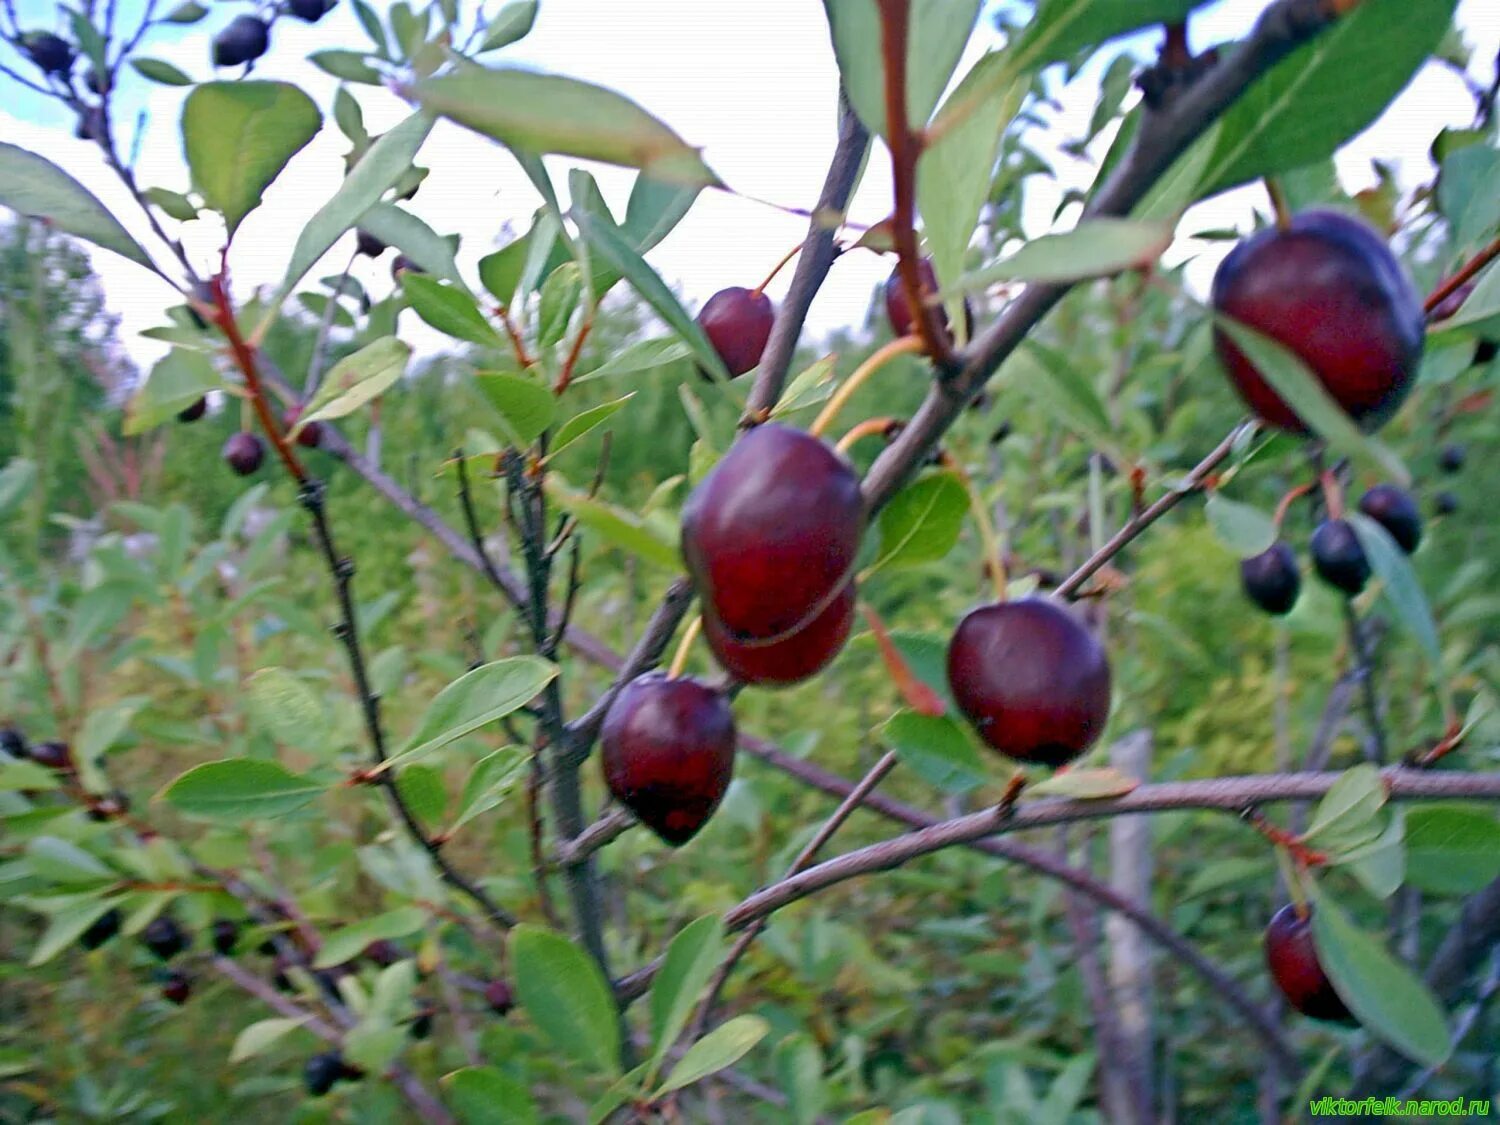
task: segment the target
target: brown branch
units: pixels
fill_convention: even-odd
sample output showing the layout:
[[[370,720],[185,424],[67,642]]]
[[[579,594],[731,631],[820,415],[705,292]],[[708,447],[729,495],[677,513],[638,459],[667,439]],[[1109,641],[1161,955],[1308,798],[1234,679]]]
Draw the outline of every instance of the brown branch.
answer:
[[[1458,290],[1500,254],[1500,237],[1498,237],[1477,253],[1456,272],[1437,286],[1424,301],[1424,311],[1431,315],[1441,303]]]

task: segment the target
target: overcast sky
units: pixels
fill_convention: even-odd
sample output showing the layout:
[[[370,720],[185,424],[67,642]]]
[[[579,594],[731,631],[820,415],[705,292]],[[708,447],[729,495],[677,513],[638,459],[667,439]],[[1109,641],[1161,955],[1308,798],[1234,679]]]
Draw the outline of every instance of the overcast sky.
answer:
[[[743,195],[799,206],[813,205],[833,146],[837,76],[820,3],[815,0],[628,0],[543,0],[537,25],[528,39],[490,58],[587,78],[625,92],[705,151],[707,162]],[[445,122],[434,131],[419,159],[434,171],[410,206],[439,232],[463,234],[460,266],[472,280],[474,260],[491,249],[504,222],[525,223],[538,203],[535,193],[504,149]],[[680,285],[692,307],[724,285],[753,286],[805,230],[802,220],[742,198],[706,191],[685,221],[649,258],[669,283]],[[340,182],[346,143],[330,119],[322,133],[292,163],[239,233],[231,261],[240,291],[280,279],[295,234]],[[1474,104],[1460,79],[1442,66],[1428,65],[1384,117],[1340,154],[1339,170],[1351,191],[1373,183],[1372,157],[1392,163],[1407,187],[1427,177],[1427,147],[1440,126],[1469,124]],[[63,109],[0,78],[0,138],[40,151],[99,194],[149,246],[155,246],[93,147],[74,139]],[[330,46],[361,47],[367,42],[345,2],[315,27],[282,19],[256,76],[294,81],[329,108],[336,82],[305,62],[308,52]],[[176,125],[185,89],[156,86],[130,74],[124,94],[130,110],[143,109],[149,119],[137,169],[141,183],[183,191],[188,187]],[[102,250],[93,256],[130,353],[145,361],[160,349],[134,333],[161,322],[161,308],[173,298],[161,281]],[[811,312],[809,327],[817,336],[863,320],[872,290],[890,269],[887,260],[861,252],[841,259]],[[238,8],[216,4],[209,21],[168,34],[148,48],[200,79],[208,78],[207,39]],[[1474,75],[1487,82],[1500,41],[1500,0],[1460,0],[1459,24],[1475,52]],[[1264,0],[1219,0],[1193,19],[1195,49],[1241,35],[1264,5]],[[1186,217],[1181,232],[1246,224],[1252,207],[1265,205],[1259,188],[1245,188],[1200,205]],[[1091,181],[1092,165],[1059,156],[1059,182],[1036,181],[1027,213],[1028,234],[1043,233],[1062,190]],[[1062,91],[1057,141],[1083,135],[1097,96],[1097,66]],[[882,148],[873,160],[850,211],[855,221],[875,222],[890,213],[889,168]],[[388,127],[408,112],[399,100],[380,89],[354,86],[372,133]],[[1202,284],[1226,247],[1178,239],[1169,259],[1199,256],[1191,277]],[[183,228],[190,252],[207,267],[219,243],[215,223],[198,221]],[[605,195],[621,213],[633,173],[595,167]],[[53,26],[51,0],[17,0],[23,26]],[[389,286],[387,260],[357,266],[358,275],[378,294]],[[985,20],[958,72],[995,42]],[[326,273],[340,269],[350,250],[342,244],[328,258]],[[1143,35],[1119,48],[1149,53],[1156,37]],[[128,146],[132,113],[118,113],[122,149]],[[141,0],[120,0],[121,18],[135,13]],[[564,187],[566,162],[555,161],[554,178]]]

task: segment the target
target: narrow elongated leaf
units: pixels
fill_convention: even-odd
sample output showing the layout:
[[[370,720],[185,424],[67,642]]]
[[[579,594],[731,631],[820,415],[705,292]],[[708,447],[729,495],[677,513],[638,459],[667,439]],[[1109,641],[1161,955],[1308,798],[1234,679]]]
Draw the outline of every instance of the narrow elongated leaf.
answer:
[[[517,998],[531,1020],[554,1045],[598,1073],[612,1078],[620,1073],[620,1027],[615,1004],[607,984],[594,961],[582,950],[560,934],[524,923],[512,931],[509,946]]]
[[[559,673],[556,665],[537,657],[522,656],[499,660],[469,671],[446,687],[435,697],[403,750],[393,759],[408,763],[513,712],[533,698]]]
[[[313,100],[296,87],[286,83],[245,80],[205,83],[195,88],[184,104],[182,118],[184,154],[195,184],[209,207],[222,213],[231,236],[245,215],[259,204],[263,193],[294,155],[311,140],[321,126],[321,116]]]
[[[1050,776],[1027,787],[1026,795],[1036,797],[1052,796],[1083,800],[1097,800],[1124,796],[1139,787],[1139,781],[1111,767],[1081,769],[1073,768]]]
[[[1441,648],[1437,630],[1429,605],[1408,559],[1383,526],[1360,512],[1350,512],[1348,517],[1376,576],[1381,580],[1383,594],[1394,610],[1397,617],[1422,647],[1431,665],[1435,670],[1441,661]]]
[[[401,284],[411,306],[421,319],[437,330],[457,339],[493,348],[503,347],[505,343],[480,310],[475,299],[466,292],[422,274],[407,272],[402,276]]]
[[[1407,1057],[1424,1066],[1441,1066],[1451,1054],[1450,1038],[1445,1015],[1428,987],[1373,937],[1356,928],[1339,905],[1324,893],[1318,893],[1311,921],[1319,961],[1341,999],[1367,1030]]]
[[[573,491],[560,484],[555,476],[549,476],[546,485],[548,495],[563,508],[572,514],[581,526],[596,533],[603,539],[671,572],[678,572],[683,568],[676,541],[664,535],[637,513]]]
[[[503,306],[508,307],[514,298],[528,254],[530,239],[529,233],[513,241],[503,248],[480,259],[478,267],[481,282],[487,291]]]
[[[1323,834],[1332,835],[1345,834],[1366,824],[1386,802],[1386,792],[1379,772],[1373,765],[1363,763],[1348,770],[1334,783],[1314,811],[1310,824],[1303,836],[1309,840]]]
[[[113,903],[102,896],[96,899],[83,900],[51,914],[47,927],[28,961],[29,967],[35,967],[46,963],[59,953],[73,945],[92,924],[113,907]]]
[[[159,272],[147,253],[94,195],[59,167],[37,154],[8,143],[0,143],[0,205],[25,216],[45,219],[55,228],[109,250],[154,272]]]
[[[501,372],[479,372],[475,379],[486,399],[499,415],[513,444],[519,448],[526,448],[553,423],[557,399],[548,388],[527,377]]]
[[[175,347],[153,366],[148,376],[131,397],[126,407],[123,428],[124,435],[131,436],[143,433],[173,418],[182,410],[209,392],[224,385],[207,354]]]
[[[635,394],[632,392],[619,398],[587,409],[569,419],[559,427],[549,448],[549,457],[554,456],[562,450],[604,423],[627,404]]]
[[[530,1093],[524,1085],[493,1066],[469,1066],[443,1076],[442,1083],[446,1100],[464,1125],[538,1125],[540,1119]]]
[[[584,374],[573,377],[574,383],[610,376],[636,373],[653,370],[692,356],[692,349],[685,343],[674,336],[640,341],[627,347],[604,361],[600,366]]]
[[[357,352],[339,361],[327,374],[293,428],[293,435],[298,434],[309,422],[347,416],[385,392],[402,377],[411,353],[410,346],[394,337],[387,336],[373,342]]]
[[[25,855],[31,870],[40,878],[58,883],[85,884],[104,882],[119,878],[115,872],[92,854],[70,841],[49,835],[31,840],[26,846]]]
[[[343,927],[328,935],[319,950],[313,967],[319,969],[331,967],[352,959],[363,951],[366,946],[377,940],[392,940],[406,937],[418,931],[427,923],[427,913],[419,907],[408,905]]]
[[[967,491],[957,475],[949,471],[934,471],[922,475],[895,495],[879,515],[880,547],[873,567],[912,565],[936,561],[946,556],[957,543],[969,505]]]
[[[1205,514],[1214,536],[1230,550],[1242,557],[1257,555],[1268,549],[1276,540],[1276,529],[1271,516],[1252,506],[1232,500],[1215,491],[1205,504]]]
[[[719,1026],[689,1048],[652,1097],[658,1098],[675,1090],[682,1089],[737,1062],[769,1033],[769,1024],[763,1018],[753,1015],[741,1015]]]
[[[394,247],[413,262],[422,271],[451,282],[467,291],[456,265],[454,245],[450,240],[439,235],[425,222],[409,212],[391,204],[377,203],[366,211],[359,221],[359,226],[384,243]]]
[[[724,931],[722,920],[718,915],[706,915],[688,924],[674,937],[667,951],[661,969],[653,980],[649,1000],[652,1034],[652,1060],[659,1064],[680,1035],[722,955]]]
[[[450,836],[461,826],[498,806],[520,781],[523,769],[531,761],[527,752],[517,747],[503,747],[477,762],[466,779],[459,800],[459,812],[447,831]]]
[[[1408,881],[1422,890],[1439,894],[1468,894],[1478,891],[1500,875],[1500,823],[1490,810],[1458,805],[1438,805],[1413,808],[1406,813],[1405,836]]]
[[[1031,241],[1010,257],[961,278],[952,289],[953,293],[976,292],[1000,281],[1059,283],[1111,275],[1148,264],[1164,252],[1172,240],[1172,228],[1169,224],[1126,219],[1097,218],[1084,221],[1069,232],[1045,235]]]
[[[930,716],[911,711],[900,711],[878,729],[881,740],[898,754],[902,762],[928,783],[951,793],[967,792],[990,780],[990,771],[972,742],[955,720],[946,716]]]
[[[201,764],[181,775],[163,791],[162,797],[184,814],[201,818],[236,822],[258,818],[275,818],[304,806],[325,790],[325,785],[291,772],[275,762],[255,759],[232,759]]]
[[[304,1020],[293,1018],[272,1018],[259,1021],[244,1028],[236,1038],[229,1059],[231,1064],[240,1062],[262,1053],[291,1031],[303,1024]]]
[[[179,68],[164,60],[142,57],[130,58],[130,65],[143,77],[150,81],[169,86],[188,86],[193,84],[193,79]]]
[[[482,69],[477,67],[418,83],[414,94],[427,109],[492,138],[513,149],[535,154],[556,153],[648,170],[654,178],[675,183],[710,185],[718,181],[696,152],[672,130],[619,93],[583,81],[511,68]]]
[[[79,759],[91,761],[100,757],[115,746],[129,728],[136,715],[149,700],[143,696],[132,696],[92,711],[88,715],[76,739],[75,754]]]
[[[299,748],[311,749],[325,742],[328,736],[328,718],[317,696],[306,683],[287,670],[277,667],[268,667],[255,671],[246,682],[246,696],[249,709],[259,727],[279,742]]]
[[[501,48],[519,40],[529,33],[534,23],[539,7],[537,0],[513,0],[501,8],[490,22],[479,50],[481,53]]]

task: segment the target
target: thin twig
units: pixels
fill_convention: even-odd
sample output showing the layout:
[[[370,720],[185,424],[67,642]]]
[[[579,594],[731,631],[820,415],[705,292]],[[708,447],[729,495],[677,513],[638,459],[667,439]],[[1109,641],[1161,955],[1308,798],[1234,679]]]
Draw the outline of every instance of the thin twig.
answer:
[[[1366,758],[1378,765],[1384,765],[1388,759],[1388,743],[1380,710],[1373,657],[1366,640],[1363,624],[1353,606],[1351,599],[1344,598],[1343,606],[1349,640],[1356,673],[1361,685],[1369,737]]]

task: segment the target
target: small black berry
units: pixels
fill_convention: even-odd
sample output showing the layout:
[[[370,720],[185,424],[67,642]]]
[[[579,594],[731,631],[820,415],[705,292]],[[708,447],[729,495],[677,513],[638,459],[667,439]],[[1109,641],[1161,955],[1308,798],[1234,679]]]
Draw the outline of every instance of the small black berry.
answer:
[[[1466,458],[1466,449],[1462,444],[1451,443],[1444,446],[1439,454],[1439,466],[1445,473],[1457,473],[1463,468]]]
[[[1359,502],[1359,510],[1381,525],[1406,554],[1412,554],[1420,544],[1422,533],[1421,515],[1416,502],[1410,494],[1392,485],[1380,484],[1367,491]]]
[[[51,33],[39,32],[29,34],[23,38],[24,49],[33,62],[43,71],[50,74],[64,74],[69,71],[74,60],[74,52],[72,46],[66,41]]]
[[[191,993],[191,978],[185,973],[178,970],[172,970],[167,975],[161,989],[161,995],[163,999],[177,1006],[184,1005]]]
[[[177,922],[169,916],[163,915],[153,920],[141,933],[141,941],[155,956],[164,961],[169,960],[189,947],[191,943],[189,936]]]
[[[269,28],[266,22],[254,16],[240,15],[233,20],[212,40],[213,65],[221,67],[235,66],[251,62],[263,56],[269,48]]]
[[[85,950],[95,950],[114,937],[118,932],[122,923],[122,915],[118,909],[110,909],[91,924],[80,936],[79,941]]]
[[[225,461],[237,475],[246,476],[254,474],[262,465],[264,458],[264,444],[257,434],[244,431],[240,431],[231,435],[224,445],[222,452]]]
[[[229,956],[234,952],[239,938],[239,925],[233,920],[221,918],[213,921],[211,927],[211,943],[216,952],[224,956]]]
[[[207,408],[206,397],[201,396],[192,403],[178,412],[177,417],[180,422],[187,423],[195,422],[203,417]]]
[[[1240,566],[1243,589],[1248,597],[1263,610],[1274,615],[1284,615],[1294,607],[1300,591],[1301,581],[1295,553],[1287,543],[1279,541],[1260,554],[1242,560]]]
[[[1313,533],[1309,544],[1315,568],[1324,581],[1352,596],[1362,591],[1371,574],[1370,566],[1354,528],[1344,519],[1331,519],[1320,524]]]

